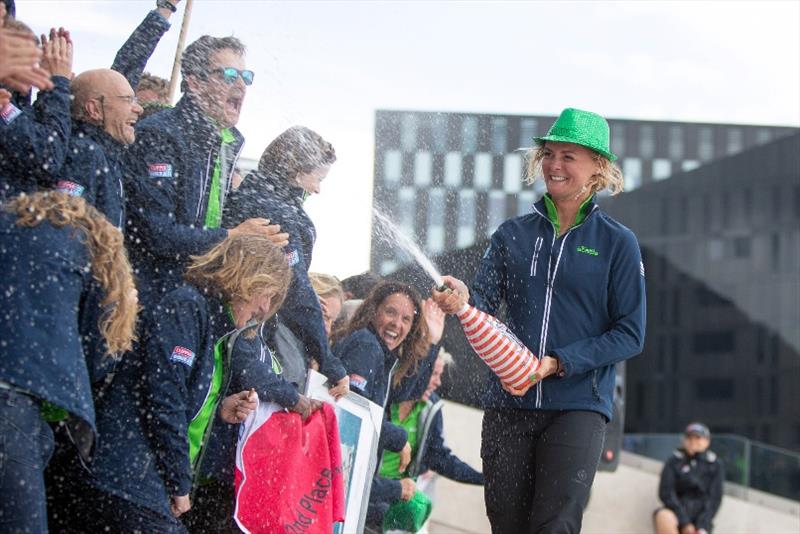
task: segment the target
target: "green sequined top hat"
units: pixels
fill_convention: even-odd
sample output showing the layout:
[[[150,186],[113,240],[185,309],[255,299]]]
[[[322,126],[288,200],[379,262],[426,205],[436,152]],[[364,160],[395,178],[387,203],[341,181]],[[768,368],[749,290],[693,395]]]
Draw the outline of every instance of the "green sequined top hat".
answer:
[[[546,136],[532,138],[537,146],[542,146],[546,141],[572,143],[584,146],[599,153],[610,161],[614,161],[618,158],[610,150],[610,130],[607,121],[602,117],[592,112],[572,108],[568,108],[563,110],[558,118],[551,127]]]

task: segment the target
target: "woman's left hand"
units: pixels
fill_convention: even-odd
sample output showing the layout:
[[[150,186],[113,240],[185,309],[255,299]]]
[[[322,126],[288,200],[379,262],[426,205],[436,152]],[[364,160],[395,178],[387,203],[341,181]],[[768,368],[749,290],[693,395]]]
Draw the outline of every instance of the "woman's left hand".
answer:
[[[429,340],[431,344],[436,344],[440,342],[443,334],[446,315],[436,302],[431,299],[425,299],[422,306],[423,316],[428,327],[429,335]]]
[[[335,385],[329,389],[329,394],[335,399],[333,400],[338,400],[348,394],[350,390],[349,385],[349,376],[347,375],[339,380]]]
[[[232,424],[238,424],[245,420],[250,413],[255,410],[258,404],[258,394],[252,389],[230,395],[223,400],[220,409],[220,415],[223,421]]]

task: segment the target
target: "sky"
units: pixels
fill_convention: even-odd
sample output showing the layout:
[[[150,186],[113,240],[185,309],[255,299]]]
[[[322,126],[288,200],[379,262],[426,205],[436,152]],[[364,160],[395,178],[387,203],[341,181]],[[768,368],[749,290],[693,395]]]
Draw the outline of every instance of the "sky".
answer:
[[[238,127],[247,139],[243,156],[257,159],[273,137],[292,125],[301,124],[317,131],[334,144],[339,159],[322,185],[322,193],[307,201],[306,207],[319,232],[311,269],[345,277],[368,269],[374,156],[374,116],[377,109],[557,115],[565,106],[586,109],[614,118],[800,126],[800,1],[556,1],[332,1],[195,0],[187,35],[187,44],[203,34],[238,36],[248,47],[247,66],[257,74],[246,98]],[[74,72],[111,65],[117,49],[153,6],[155,1],[101,0],[17,0],[17,16],[40,34],[52,26],[69,28],[75,43]],[[186,0],[171,19],[173,25],[149,62],[146,70],[166,78],[170,75]]]

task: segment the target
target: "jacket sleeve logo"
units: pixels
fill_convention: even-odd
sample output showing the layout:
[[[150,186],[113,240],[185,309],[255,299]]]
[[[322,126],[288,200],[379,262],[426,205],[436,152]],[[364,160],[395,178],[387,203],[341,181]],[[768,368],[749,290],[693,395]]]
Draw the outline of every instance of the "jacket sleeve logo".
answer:
[[[357,374],[350,374],[349,376],[350,380],[350,384],[358,388],[363,391],[365,390],[367,383],[367,379]]]
[[[169,360],[180,363],[192,367],[195,356],[194,352],[184,347],[180,346],[176,346],[173,350]]]
[[[154,177],[169,178],[173,177],[173,165],[166,163],[153,163],[148,166],[148,173],[150,177]]]
[[[22,114],[22,111],[13,104],[9,102],[0,110],[0,116],[4,121],[7,125],[12,123],[18,116]]]
[[[69,194],[69,195],[78,197],[82,195],[85,189],[83,186],[74,182],[66,180],[61,180],[57,182],[55,190],[58,192]]]

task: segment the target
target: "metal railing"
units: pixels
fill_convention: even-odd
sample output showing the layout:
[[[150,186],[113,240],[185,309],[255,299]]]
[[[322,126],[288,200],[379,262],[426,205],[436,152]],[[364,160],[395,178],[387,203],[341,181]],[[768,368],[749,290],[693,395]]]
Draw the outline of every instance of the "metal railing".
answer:
[[[712,438],[711,449],[724,461],[726,481],[795,500],[800,502],[800,454],[781,448],[750,440],[739,435],[727,434],[715,434]],[[638,454],[664,462],[681,443],[682,434],[625,434],[623,441],[623,449]]]

